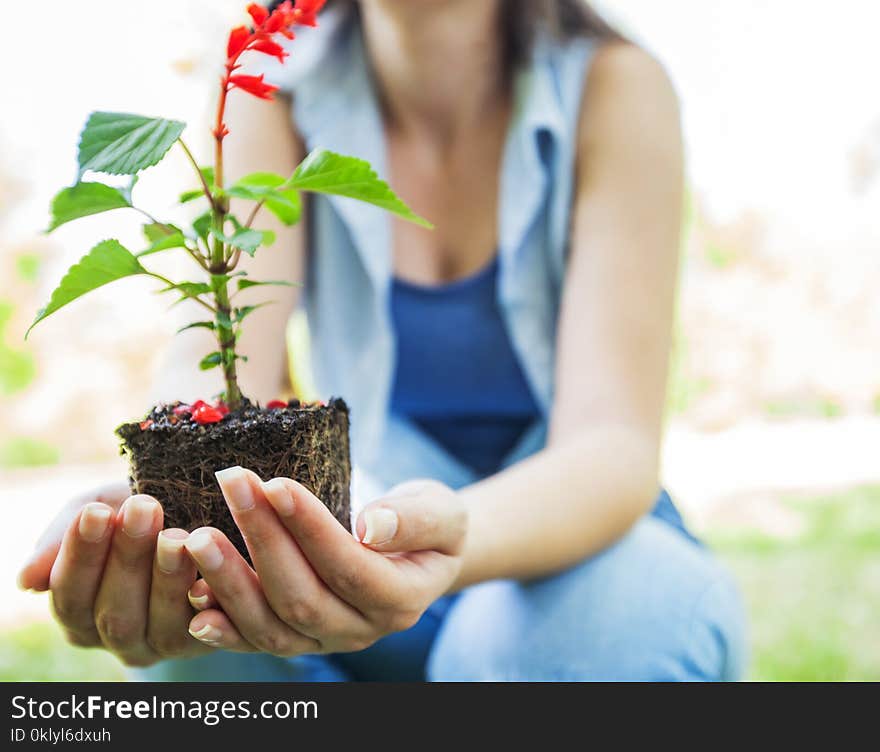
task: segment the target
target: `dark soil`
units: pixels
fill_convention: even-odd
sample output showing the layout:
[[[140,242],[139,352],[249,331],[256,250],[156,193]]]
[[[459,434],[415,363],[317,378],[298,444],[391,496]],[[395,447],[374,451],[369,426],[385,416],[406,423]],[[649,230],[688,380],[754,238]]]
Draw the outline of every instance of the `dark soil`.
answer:
[[[265,480],[277,477],[293,478],[307,487],[325,504],[344,527],[350,531],[349,410],[343,399],[333,399],[326,405],[302,405],[294,399],[285,408],[265,409],[247,402],[218,422],[200,425],[186,415],[174,415],[174,408],[181,403],[156,406],[144,421],[124,424],[116,430],[123,440],[121,452],[129,458],[131,491],[154,496],[163,505],[165,527],[177,527],[189,530],[210,525],[222,530],[249,561],[243,539],[229,512],[214,475],[217,470],[237,465],[250,469]]]

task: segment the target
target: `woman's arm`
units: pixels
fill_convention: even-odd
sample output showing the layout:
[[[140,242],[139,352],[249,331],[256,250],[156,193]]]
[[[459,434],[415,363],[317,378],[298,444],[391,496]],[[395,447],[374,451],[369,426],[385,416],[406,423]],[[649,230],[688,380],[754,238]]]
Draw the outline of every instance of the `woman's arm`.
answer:
[[[581,120],[571,247],[560,319],[555,397],[548,447],[535,456],[460,492],[468,512],[468,535],[458,587],[487,579],[536,577],[565,568],[614,542],[654,503],[658,490],[658,463],[674,307],[683,190],[682,153],[677,98],[663,69],[644,52],[632,46],[612,45],[598,52],[588,77]]]

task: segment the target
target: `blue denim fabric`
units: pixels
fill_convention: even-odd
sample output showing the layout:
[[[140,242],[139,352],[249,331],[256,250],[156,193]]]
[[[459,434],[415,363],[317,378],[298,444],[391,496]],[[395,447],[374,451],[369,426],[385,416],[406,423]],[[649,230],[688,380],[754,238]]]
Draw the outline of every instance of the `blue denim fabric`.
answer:
[[[152,677],[244,680],[371,679],[426,676],[431,679],[736,679],[744,667],[744,622],[735,588],[708,551],[680,532],[676,511],[665,495],[655,510],[614,546],[557,576],[528,584],[500,581],[481,584],[437,605],[410,631],[389,637],[357,656],[293,660],[220,655],[188,662],[170,662],[147,673]],[[458,489],[479,478],[412,423],[388,410],[396,352],[389,297],[392,274],[389,218],[379,210],[342,198],[317,196],[311,209],[309,276],[305,292],[317,382],[325,394],[343,395],[352,408],[352,454],[355,464],[354,509],[402,480],[430,476]],[[593,45],[588,39],[559,43],[539,33],[531,63],[519,71],[514,82],[515,104],[500,179],[498,302],[510,339],[542,415],[503,462],[506,467],[543,448],[553,400],[556,328],[566,264],[578,112]],[[267,78],[292,92],[294,122],[308,145],[360,156],[385,175],[384,132],[360,33],[354,19],[338,12],[326,15],[318,34],[301,33],[289,68],[265,68]]]
[[[384,638],[364,652],[331,656],[306,656],[292,660],[224,653],[188,661],[168,661],[142,673],[149,680],[250,681],[589,681],[708,681],[740,679],[745,667],[744,621],[735,589],[729,577],[706,550],[657,517],[645,517],[618,543],[560,575],[529,583],[495,581],[481,584],[436,602],[412,629]]]

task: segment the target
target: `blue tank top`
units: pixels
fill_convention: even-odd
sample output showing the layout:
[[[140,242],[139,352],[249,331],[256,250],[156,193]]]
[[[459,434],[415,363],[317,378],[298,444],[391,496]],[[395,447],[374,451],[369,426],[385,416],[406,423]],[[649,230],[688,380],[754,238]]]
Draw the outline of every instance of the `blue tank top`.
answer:
[[[391,287],[391,316],[396,335],[396,365],[391,396],[391,413],[411,422],[481,478],[495,473],[531,425],[540,419],[540,409],[531,391],[509,337],[497,301],[498,257],[483,270],[469,277],[440,286],[422,286],[394,278]],[[662,489],[651,512],[693,539],[666,491]]]
[[[423,286],[396,279],[392,283],[391,299],[392,321],[396,332],[397,354],[391,401],[392,412],[413,422],[452,455],[483,477],[496,472],[529,426],[540,417],[540,409],[530,389],[507,332],[497,301],[497,258],[477,274],[441,286]]]

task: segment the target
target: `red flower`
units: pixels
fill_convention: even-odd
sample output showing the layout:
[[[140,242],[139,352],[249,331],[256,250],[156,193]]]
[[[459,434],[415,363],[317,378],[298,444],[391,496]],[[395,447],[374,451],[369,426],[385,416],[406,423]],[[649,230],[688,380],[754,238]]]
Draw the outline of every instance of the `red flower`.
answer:
[[[250,31],[244,26],[240,26],[231,30],[227,46],[227,58],[234,58],[244,49],[251,37]]]
[[[317,21],[316,16],[325,3],[325,0],[297,0],[295,9],[296,17],[296,23],[300,25],[304,25],[313,27],[317,25]]]
[[[248,75],[233,75],[229,77],[229,83],[233,86],[241,89],[261,99],[271,100],[275,91],[280,87],[263,82],[263,74],[258,76]]]
[[[247,6],[247,11],[251,16],[256,26],[261,26],[269,16],[269,11],[264,7],[256,3],[252,3]]]
[[[269,34],[273,34],[281,31],[282,27],[289,26],[292,22],[290,15],[293,10],[289,7],[289,3],[282,3],[273,12],[267,21],[264,27],[264,31]]]
[[[219,409],[203,403],[202,405],[194,409],[192,415],[192,419],[201,425],[219,422],[224,417],[224,413]]]
[[[275,57],[282,63],[289,53],[286,52],[282,46],[268,39],[262,39],[257,41],[250,46],[250,49]]]
[[[288,407],[287,403],[281,400],[270,400],[266,405],[266,409],[280,409]]]
[[[286,50],[272,39],[274,34],[280,34],[288,39],[295,39],[293,28],[298,25],[317,26],[317,14],[327,0],[284,0],[271,11],[257,3],[251,3],[246,7],[255,27],[251,30],[242,25],[231,30],[228,40],[225,73],[221,79],[221,89],[213,135],[219,146],[228,133],[224,120],[227,93],[235,87],[262,99],[271,100],[278,87],[264,82],[262,75],[256,76],[233,73],[240,67],[239,58],[248,51],[259,52],[274,57],[283,63],[288,54]]]

